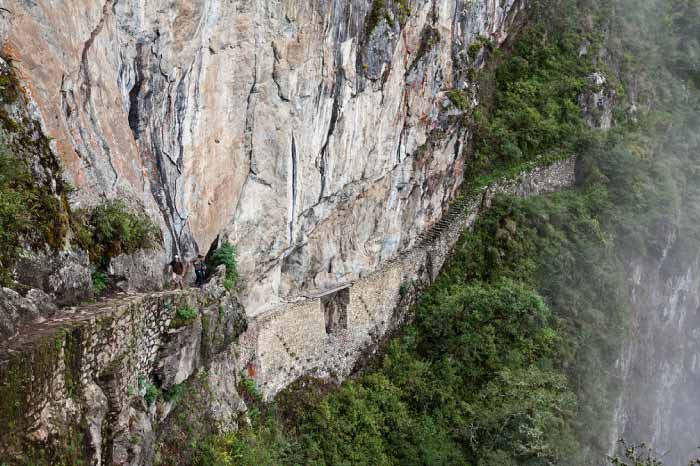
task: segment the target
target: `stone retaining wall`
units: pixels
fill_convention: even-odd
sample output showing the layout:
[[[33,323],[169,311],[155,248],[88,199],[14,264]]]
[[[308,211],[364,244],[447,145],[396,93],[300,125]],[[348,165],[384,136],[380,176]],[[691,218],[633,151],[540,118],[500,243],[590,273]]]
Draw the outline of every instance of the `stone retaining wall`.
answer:
[[[247,363],[255,368],[251,371],[266,398],[270,398],[302,375],[311,375],[341,379],[348,376],[362,354],[401,322],[407,309],[401,305],[402,301],[411,302],[410,295],[435,279],[463,231],[473,226],[479,214],[489,208],[495,195],[501,193],[522,196],[528,196],[557,191],[575,183],[575,157],[524,173],[512,180],[504,180],[483,189],[474,195],[455,201],[445,220],[440,222],[431,230],[421,235],[422,240],[417,246],[387,262],[377,271],[331,294],[349,293],[348,302],[343,311],[347,314],[346,325],[327,332],[326,302],[330,299],[328,295],[309,298],[300,298],[253,318],[250,329],[255,335],[253,359]]]
[[[218,354],[224,355],[237,333],[236,323],[244,314],[216,282],[202,293],[198,290],[172,291],[120,297],[93,305],[65,310],[53,320],[28,327],[0,351],[0,425],[8,427],[0,430],[0,458],[13,464],[55,464],[67,442],[76,441],[78,450],[77,457],[89,458],[92,464],[150,464],[156,424],[165,418],[172,407],[163,399],[147,404],[149,387],[156,398],[186,380]],[[177,311],[186,307],[196,310],[197,316],[187,320],[177,319]],[[221,395],[238,398],[234,392]]]

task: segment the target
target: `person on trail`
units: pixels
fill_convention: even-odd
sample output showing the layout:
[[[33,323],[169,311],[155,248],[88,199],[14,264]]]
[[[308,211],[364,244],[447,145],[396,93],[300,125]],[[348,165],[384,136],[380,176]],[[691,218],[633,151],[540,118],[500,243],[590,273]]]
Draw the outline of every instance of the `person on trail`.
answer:
[[[181,259],[179,255],[175,255],[173,261],[169,265],[172,270],[172,280],[175,286],[176,284],[181,289],[183,289],[183,283],[185,271],[185,266]]]
[[[205,280],[206,266],[203,255],[199,254],[193,261],[193,265],[196,276],[196,286],[202,290]]]

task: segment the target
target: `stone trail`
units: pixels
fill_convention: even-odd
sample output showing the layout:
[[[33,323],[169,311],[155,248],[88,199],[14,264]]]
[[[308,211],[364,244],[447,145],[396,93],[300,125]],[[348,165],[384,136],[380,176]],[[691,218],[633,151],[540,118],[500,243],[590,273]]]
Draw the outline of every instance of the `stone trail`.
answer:
[[[77,306],[66,307],[60,310],[53,316],[47,319],[23,324],[15,335],[0,343],[0,361],[9,354],[18,352],[40,339],[54,335],[61,331],[69,330],[84,325],[94,324],[97,319],[110,316],[132,305],[150,298],[160,298],[180,296],[187,296],[200,290],[166,290],[157,292],[145,293],[121,293],[106,299],[101,299],[96,302]]]
[[[332,288],[310,291],[273,307],[250,318],[250,327],[255,329],[257,354],[255,361],[257,381],[266,397],[273,396],[300,375],[311,373],[321,376],[345,377],[349,374],[363,351],[405,319],[408,311],[402,303],[409,303],[419,288],[413,286],[406,292],[407,284],[429,284],[436,278],[454,246],[465,229],[471,228],[481,212],[489,208],[494,197],[500,193],[522,196],[536,195],[560,190],[574,183],[576,159],[574,157],[523,173],[511,180],[503,180],[453,202],[448,213],[425,233],[415,246],[383,263],[376,271],[351,282],[340,284]]]
[[[482,188],[477,192],[470,195],[462,195],[451,203],[448,212],[428,230],[418,235],[416,246],[385,261],[377,271],[361,279],[346,283],[342,283],[328,289],[307,291],[264,313],[258,314],[261,318],[302,300],[315,300],[351,287],[356,283],[365,280],[373,280],[375,275],[381,275],[382,270],[422,253],[441,240],[447,231],[456,230],[459,234],[463,229],[471,226],[470,217],[475,219],[479,209],[489,207],[491,199],[498,193],[504,193],[528,195],[557,190],[561,187],[573,183],[575,157],[524,173],[512,180],[505,180]],[[94,322],[101,317],[109,315],[136,303],[153,298],[181,297],[194,296],[202,294],[197,288],[182,290],[169,290],[147,293],[124,293],[93,303],[61,309],[56,315],[44,321],[31,323],[23,325],[18,333],[0,344],[0,360],[3,354],[14,352],[29,345],[37,339],[52,335],[59,331]]]

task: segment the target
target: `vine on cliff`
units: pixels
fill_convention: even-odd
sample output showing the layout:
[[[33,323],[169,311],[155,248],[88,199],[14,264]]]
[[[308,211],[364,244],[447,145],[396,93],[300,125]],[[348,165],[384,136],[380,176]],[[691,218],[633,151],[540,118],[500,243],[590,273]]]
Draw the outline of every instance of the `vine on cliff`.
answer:
[[[51,151],[49,139],[42,135],[36,122],[31,121],[24,111],[26,99],[13,67],[0,58],[0,127],[0,286],[14,286],[12,272],[21,253],[28,247],[42,247],[46,244],[54,248],[63,248],[69,229],[69,210],[67,198],[71,188],[62,180],[60,164]]]
[[[141,249],[152,247],[162,241],[159,230],[143,213],[138,213],[120,200],[106,201],[90,209],[71,210],[68,199],[74,188],[64,180],[61,164],[52,151],[50,138],[44,135],[39,125],[26,114],[27,98],[13,68],[2,61],[0,65],[0,286],[22,287],[14,279],[12,272],[24,252],[28,249],[44,250],[47,246],[53,250],[80,247],[88,252],[93,263],[101,270],[106,270],[111,258],[124,253],[129,254]],[[104,289],[101,277],[97,275],[96,285]]]

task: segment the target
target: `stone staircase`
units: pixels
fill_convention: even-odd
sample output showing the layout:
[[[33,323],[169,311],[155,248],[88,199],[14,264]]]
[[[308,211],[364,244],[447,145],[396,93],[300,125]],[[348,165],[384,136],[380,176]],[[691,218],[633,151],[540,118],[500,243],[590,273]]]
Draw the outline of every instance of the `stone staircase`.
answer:
[[[424,248],[432,244],[452,225],[465,219],[469,213],[469,208],[474,205],[474,196],[462,194],[450,204],[448,212],[430,228],[424,232],[418,235],[418,239],[417,248]]]

